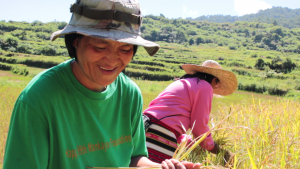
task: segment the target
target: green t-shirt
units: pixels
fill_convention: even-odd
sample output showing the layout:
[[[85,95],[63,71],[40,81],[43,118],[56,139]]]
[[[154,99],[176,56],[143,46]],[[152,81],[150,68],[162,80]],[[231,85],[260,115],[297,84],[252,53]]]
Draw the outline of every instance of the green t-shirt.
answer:
[[[72,72],[70,64],[71,59],[61,64],[45,71],[35,77],[22,92],[16,102],[12,115],[6,146],[3,169],[44,169],[48,168],[55,169],[83,169],[86,167],[128,167],[130,163],[131,158],[137,156],[147,156],[147,152],[145,140],[145,135],[141,116],[142,106],[142,98],[141,93],[136,84],[122,73],[117,78],[112,84],[108,86],[104,92],[94,92],[86,88],[78,82]]]

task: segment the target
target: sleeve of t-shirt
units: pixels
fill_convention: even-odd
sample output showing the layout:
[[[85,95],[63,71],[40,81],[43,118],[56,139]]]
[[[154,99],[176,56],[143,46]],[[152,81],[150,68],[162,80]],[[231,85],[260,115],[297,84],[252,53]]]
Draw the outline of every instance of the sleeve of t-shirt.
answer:
[[[132,138],[134,146],[132,157],[140,156],[144,156],[148,157],[148,154],[146,144],[146,140],[144,127],[142,117],[142,104],[143,102],[141,97],[140,102],[141,103],[138,103],[137,113],[136,111],[135,119],[134,117],[132,128],[133,126],[133,134]]]
[[[213,89],[207,85],[203,85],[199,91],[198,89],[195,95],[194,104],[192,109],[191,116],[191,125],[192,127],[195,121],[195,125],[192,132],[195,137],[197,137],[205,133],[210,130],[208,125],[210,112],[211,112],[211,103],[213,95]],[[203,148],[207,150],[211,150],[213,148],[214,144],[213,138],[212,138],[211,134],[206,137],[206,139],[201,142],[200,146]]]
[[[7,139],[5,153],[4,158],[3,169],[12,169],[16,168],[29,169],[46,169],[48,165],[49,146],[48,135],[48,131],[46,123],[35,111],[34,109],[22,101],[18,100],[15,105],[12,115]]]

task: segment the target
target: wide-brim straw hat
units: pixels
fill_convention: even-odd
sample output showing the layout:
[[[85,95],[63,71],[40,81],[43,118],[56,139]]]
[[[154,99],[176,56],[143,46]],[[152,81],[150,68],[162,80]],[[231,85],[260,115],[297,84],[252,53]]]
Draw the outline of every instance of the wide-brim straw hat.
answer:
[[[159,49],[159,45],[153,42],[146,40],[142,38],[140,29],[142,22],[142,17],[140,5],[138,0],[76,0],[76,2],[71,6],[70,11],[73,12],[71,19],[68,25],[62,30],[57,31],[52,34],[50,39],[53,41],[58,37],[62,35],[71,34],[75,33],[98,38],[107,39],[113,40],[134,45],[143,46],[150,56],[153,56]]]
[[[217,61],[210,60],[206,60],[202,65],[190,64],[185,64],[180,66],[184,69],[187,74],[194,74],[197,72],[201,72],[213,75],[214,76],[219,79],[220,83],[220,85],[218,88],[214,89],[214,94],[222,95],[224,96],[232,94],[237,88],[237,86],[238,84],[236,75],[232,72],[227,70],[222,69],[221,65],[216,62]]]

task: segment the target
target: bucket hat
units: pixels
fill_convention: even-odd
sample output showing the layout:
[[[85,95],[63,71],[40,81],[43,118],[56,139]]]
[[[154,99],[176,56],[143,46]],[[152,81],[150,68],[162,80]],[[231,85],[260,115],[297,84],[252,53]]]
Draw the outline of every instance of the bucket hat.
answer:
[[[73,14],[69,23],[64,29],[54,32],[50,38],[52,42],[58,37],[62,35],[71,34],[80,34],[93,37],[113,40],[134,45],[143,46],[150,56],[153,56],[159,49],[159,45],[153,42],[146,40],[142,38],[140,28],[142,24],[142,17],[140,5],[138,0],[76,0],[76,3],[72,4],[70,10]]]
[[[232,72],[227,70],[222,69],[221,65],[215,61],[213,60],[206,60],[202,65],[190,64],[185,64],[180,66],[184,69],[187,74],[194,74],[197,72],[201,72],[213,75],[214,76],[219,79],[220,83],[220,87],[214,89],[214,94],[222,95],[224,96],[232,94],[237,88],[238,82],[237,84],[237,79],[236,75]]]

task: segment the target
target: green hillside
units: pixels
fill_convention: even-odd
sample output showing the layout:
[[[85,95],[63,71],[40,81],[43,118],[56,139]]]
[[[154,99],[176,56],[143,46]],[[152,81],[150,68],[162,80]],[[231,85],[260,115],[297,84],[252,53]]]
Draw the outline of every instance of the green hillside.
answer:
[[[258,22],[272,24],[282,26],[289,28],[299,28],[300,26],[300,9],[291,9],[284,7],[272,7],[271,9],[261,10],[258,13],[254,14],[249,14],[241,16],[220,15],[214,15],[200,16],[194,19],[190,18],[186,18],[189,20],[194,21],[204,21],[222,23],[227,23],[225,22],[233,23],[237,21],[238,21]]]
[[[181,64],[188,63],[199,64],[208,59],[212,59],[218,61],[225,69],[233,71],[238,75],[239,85],[239,90],[253,91],[253,92],[290,97],[299,99],[300,79],[300,70],[298,66],[300,61],[300,28],[289,29],[271,24],[252,22],[216,23],[184,20],[182,19],[168,19],[161,16],[148,16],[143,19],[143,24],[141,28],[144,38],[155,41],[161,45],[161,48],[155,56],[151,57],[147,55],[145,49],[139,48],[138,52],[126,69],[126,74],[132,78],[162,81],[172,80],[183,75],[184,71],[180,67]],[[21,74],[27,76],[34,76],[42,70],[51,67],[69,59],[67,51],[64,44],[64,38],[59,38],[54,42],[49,41],[51,33],[64,27],[68,23],[62,22],[54,22],[44,23],[37,21],[30,23],[24,22],[0,21],[0,69],[5,70],[9,70],[17,74]]]

